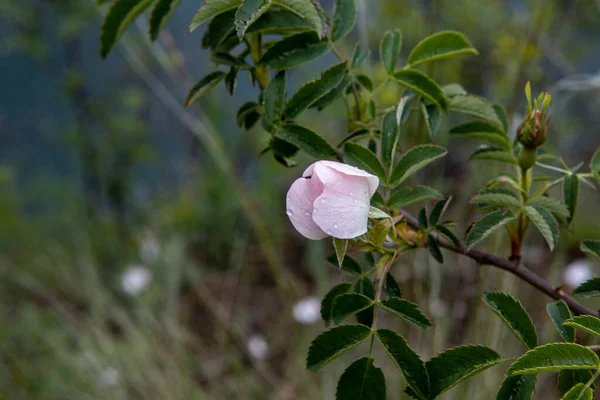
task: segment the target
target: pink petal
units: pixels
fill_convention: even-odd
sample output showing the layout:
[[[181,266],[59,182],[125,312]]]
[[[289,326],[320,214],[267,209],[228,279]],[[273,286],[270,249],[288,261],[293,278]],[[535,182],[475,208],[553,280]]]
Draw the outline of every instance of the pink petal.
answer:
[[[338,179],[339,175],[333,174],[329,174],[327,170],[322,166],[324,166],[341,174],[347,176],[365,178],[368,182],[369,199],[375,193],[379,184],[379,178],[365,171],[349,165],[333,161],[322,160],[315,163],[307,168],[305,175],[311,169],[310,173],[316,173],[324,184]]]
[[[369,203],[369,198],[364,189],[366,185],[366,181],[362,178],[356,177],[352,177],[353,182],[347,182],[346,188],[354,189],[354,192],[340,192],[332,188],[325,186],[322,194],[314,201],[313,220],[320,229],[329,235],[341,239],[348,239],[355,238],[367,232],[368,225]]]
[[[298,232],[309,239],[316,240],[322,239],[328,236],[312,219],[313,211],[313,205],[316,198],[322,193],[323,187],[319,179],[315,177],[309,178],[302,177],[296,180],[292,185],[287,193],[286,212],[289,217],[291,222]]]

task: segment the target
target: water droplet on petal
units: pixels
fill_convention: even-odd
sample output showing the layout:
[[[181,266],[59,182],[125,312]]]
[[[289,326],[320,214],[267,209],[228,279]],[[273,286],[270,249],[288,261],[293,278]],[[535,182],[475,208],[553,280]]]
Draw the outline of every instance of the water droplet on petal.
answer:
[[[293,214],[291,210],[288,209],[286,212],[286,213],[288,216],[292,216],[292,214]]]
[[[349,195],[352,196],[354,195],[353,192],[350,192]]]
[[[310,216],[310,214],[307,210],[307,212],[305,212],[305,216]]]
[[[338,224],[334,224],[333,227],[335,229],[339,228],[338,227]]]
[[[290,197],[288,195],[287,199],[288,203],[290,201]]]
[[[325,198],[321,198],[320,202],[321,200],[321,203],[325,203],[326,201],[326,199]]]
[[[357,199],[353,199],[353,201],[356,205],[357,201],[358,203]]]
[[[326,232],[329,236],[330,234],[331,236],[332,232],[331,230],[327,230]]]

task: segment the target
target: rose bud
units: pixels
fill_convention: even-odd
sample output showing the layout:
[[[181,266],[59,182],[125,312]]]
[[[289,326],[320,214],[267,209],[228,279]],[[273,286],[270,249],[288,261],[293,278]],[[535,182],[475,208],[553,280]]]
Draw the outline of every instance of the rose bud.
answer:
[[[517,136],[520,143],[527,148],[536,148],[544,144],[547,138],[548,126],[540,110],[533,110],[530,114],[517,128]]]
[[[298,232],[309,239],[318,240],[330,236],[341,239],[348,239],[355,238],[367,232],[368,218],[370,206],[370,200],[376,191],[380,180],[375,176],[357,168],[342,163],[331,161],[317,161],[308,167],[300,178],[293,183],[287,194],[286,210],[291,222]]]

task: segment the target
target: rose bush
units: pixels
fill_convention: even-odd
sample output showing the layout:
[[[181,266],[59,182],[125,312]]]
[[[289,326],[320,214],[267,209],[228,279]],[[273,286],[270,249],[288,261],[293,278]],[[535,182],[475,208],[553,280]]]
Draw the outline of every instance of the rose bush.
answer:
[[[317,161],[308,167],[304,172],[292,185],[287,194],[287,214],[296,230],[304,236],[313,240],[318,240],[330,236],[340,239],[348,239],[355,238],[367,232],[368,218],[371,198],[376,191],[379,184],[379,179],[371,174],[352,166],[332,161]]]

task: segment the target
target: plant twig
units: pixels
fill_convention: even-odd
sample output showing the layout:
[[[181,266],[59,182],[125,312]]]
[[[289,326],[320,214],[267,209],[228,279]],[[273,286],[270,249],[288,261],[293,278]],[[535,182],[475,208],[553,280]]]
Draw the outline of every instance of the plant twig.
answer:
[[[508,259],[504,258],[476,249],[467,251],[462,243],[459,249],[437,233],[431,233],[440,246],[449,250],[466,256],[476,261],[480,264],[489,265],[511,272],[522,280],[528,283],[551,298],[564,301],[574,313],[578,315],[583,314],[600,317],[600,313],[591,309],[580,303],[572,297],[564,292],[561,287],[555,287],[550,283],[529,269],[521,263],[516,264]],[[419,229],[419,224],[417,219],[405,210],[400,209],[399,211],[406,219],[408,225],[415,229]]]

